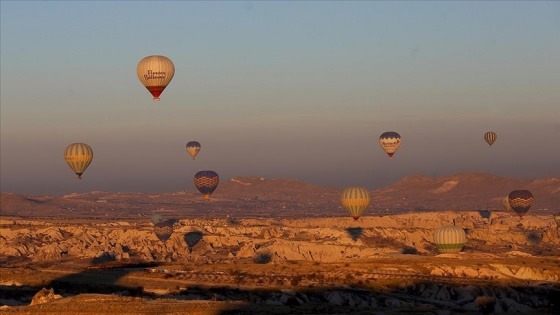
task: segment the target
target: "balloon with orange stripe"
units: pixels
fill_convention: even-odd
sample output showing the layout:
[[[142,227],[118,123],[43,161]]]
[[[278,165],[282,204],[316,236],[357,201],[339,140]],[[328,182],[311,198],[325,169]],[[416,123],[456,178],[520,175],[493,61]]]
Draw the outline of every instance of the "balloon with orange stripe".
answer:
[[[92,148],[88,145],[84,143],[73,143],[67,147],[64,153],[64,158],[67,163],[71,169],[75,172],[79,179],[81,179],[81,176],[90,164],[93,158],[93,152]]]
[[[194,183],[197,189],[203,194],[206,201],[209,201],[210,195],[214,192],[217,187],[219,183],[219,177],[217,173],[213,171],[209,170],[203,170],[205,171],[200,171],[195,174],[194,179]]]
[[[370,203],[370,198],[369,194],[367,190],[361,187],[350,187],[345,189],[344,189],[341,195],[341,200],[342,204],[347,210],[354,220],[358,220]]]
[[[530,208],[532,206],[534,198],[531,192],[527,190],[513,190],[508,196],[509,202],[512,209],[522,218]]]

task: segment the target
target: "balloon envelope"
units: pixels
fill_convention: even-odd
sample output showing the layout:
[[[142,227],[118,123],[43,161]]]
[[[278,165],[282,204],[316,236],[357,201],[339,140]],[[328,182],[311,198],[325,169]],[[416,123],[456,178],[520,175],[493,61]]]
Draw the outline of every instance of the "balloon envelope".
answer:
[[[354,220],[358,220],[370,203],[370,198],[369,194],[367,190],[361,187],[350,187],[345,189],[344,189],[341,195],[341,201],[342,205],[346,208],[348,212],[354,219]]]
[[[435,245],[439,251],[443,253],[456,252],[460,252],[466,243],[466,235],[465,231],[461,228],[454,226],[442,226],[435,231],[434,236],[434,241]]]
[[[155,225],[163,221],[164,219],[164,217],[160,214],[156,213],[151,216],[151,222]]]
[[[159,101],[161,94],[173,78],[175,70],[173,62],[168,57],[157,55],[153,55],[144,58],[138,63],[137,70],[137,75],[142,84],[144,85],[153,96],[153,100]]]
[[[164,243],[170,238],[174,230],[174,225],[176,221],[175,219],[167,219],[169,220],[162,221],[154,225],[154,232],[158,238],[158,239]]]
[[[210,200],[210,196],[214,191],[217,187],[219,183],[219,177],[217,173],[213,171],[209,170],[200,171],[195,174],[194,179],[194,183],[196,187],[204,196],[206,201]]]
[[[201,146],[199,142],[195,141],[191,141],[186,144],[186,148],[187,152],[192,156],[193,161],[201,149]]]
[[[380,136],[379,141],[379,143],[382,148],[388,155],[391,160],[393,156],[396,151],[397,151],[401,144],[401,137],[398,133],[394,132],[385,132]]]
[[[522,218],[525,213],[529,210],[533,203],[534,198],[531,192],[527,190],[513,190],[508,196],[509,202],[512,209]]]
[[[67,163],[70,167],[78,176],[81,180],[81,176],[90,164],[93,158],[93,151],[90,146],[84,143],[73,143],[67,147],[64,153],[64,158]]]
[[[485,141],[491,146],[496,140],[497,138],[497,136],[495,132],[486,132],[484,136]]]

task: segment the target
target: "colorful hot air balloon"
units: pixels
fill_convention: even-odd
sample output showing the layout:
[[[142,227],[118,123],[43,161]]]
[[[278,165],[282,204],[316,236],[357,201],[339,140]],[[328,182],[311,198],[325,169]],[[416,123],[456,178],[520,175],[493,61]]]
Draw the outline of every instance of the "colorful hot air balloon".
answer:
[[[191,141],[186,144],[186,148],[187,152],[192,156],[193,161],[201,149],[201,146],[199,142],[195,141]]]
[[[84,143],[73,143],[67,147],[64,153],[64,158],[67,163],[70,167],[78,176],[81,180],[81,176],[90,164],[93,158],[93,151],[90,146]]]
[[[461,228],[454,226],[442,226],[435,231],[434,236],[434,241],[435,245],[440,252],[445,253],[456,252],[460,252],[466,243],[466,235],[465,231]]]
[[[154,232],[158,238],[158,239],[164,243],[170,238],[174,230],[174,225],[177,220],[173,219],[167,219],[169,220],[162,221],[154,225]]]
[[[501,202],[503,206],[506,211],[506,212],[510,212],[512,209],[512,208],[509,202],[509,196],[506,196],[502,198]]]
[[[370,197],[368,192],[366,189],[359,187],[350,187],[345,189],[344,189],[341,195],[341,200],[342,204],[347,210],[354,220],[358,220],[370,203]]]
[[[151,216],[151,222],[155,225],[163,221],[164,219],[164,217],[160,214],[156,213]]]
[[[394,132],[385,132],[380,136],[379,141],[380,145],[384,151],[388,154],[388,155],[391,160],[394,154],[398,149],[401,143],[401,137],[398,133]]]
[[[484,136],[485,141],[491,146],[495,141],[497,138],[497,136],[495,132],[486,132]]]
[[[173,78],[175,69],[172,61],[164,56],[154,55],[143,58],[138,64],[137,71],[138,78],[141,82],[148,90],[152,94],[155,101],[159,101],[161,94]]]
[[[194,179],[194,183],[197,188],[204,196],[206,201],[209,201],[211,195],[217,187],[219,183],[219,177],[216,172],[209,170],[204,171],[200,171],[195,174]]]
[[[533,203],[533,196],[531,192],[527,190],[515,190],[510,193],[508,197],[511,208],[522,218],[524,215],[530,208]]]

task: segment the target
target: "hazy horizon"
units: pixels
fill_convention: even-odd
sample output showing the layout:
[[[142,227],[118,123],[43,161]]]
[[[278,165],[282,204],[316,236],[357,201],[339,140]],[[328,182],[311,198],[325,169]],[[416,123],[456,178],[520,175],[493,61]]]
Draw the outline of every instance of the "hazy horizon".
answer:
[[[65,194],[91,191],[168,192],[194,189],[193,176],[199,170],[212,169],[224,180],[239,176],[289,178],[325,186],[364,186],[371,189],[382,187],[409,175],[445,176],[465,172],[487,173],[499,176],[532,179],[560,176],[560,2],[142,2],[141,6],[133,2],[1,2],[0,19],[0,175],[1,191],[28,194]],[[144,56],[162,54],[175,62],[175,77],[163,93],[160,102],[155,102],[136,76],[136,65]],[[74,141],[88,143],[94,151],[93,161],[79,182],[63,159],[63,150]],[[378,145],[378,136],[385,131],[397,131],[404,141],[391,161]],[[192,139],[200,142],[203,148],[194,162],[184,148]],[[495,131],[498,137],[492,148],[482,139],[486,131]]]

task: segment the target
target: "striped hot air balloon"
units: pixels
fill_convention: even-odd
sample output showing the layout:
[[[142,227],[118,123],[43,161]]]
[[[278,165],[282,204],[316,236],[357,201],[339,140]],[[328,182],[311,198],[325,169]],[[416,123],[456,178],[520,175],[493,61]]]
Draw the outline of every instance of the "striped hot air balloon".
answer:
[[[466,236],[465,231],[461,228],[454,226],[442,226],[435,231],[434,236],[434,241],[435,245],[440,252],[445,253],[456,252],[460,252],[466,243]]]
[[[191,141],[186,144],[186,148],[187,152],[192,156],[193,161],[201,149],[201,146],[199,142],[195,141]]]
[[[209,201],[211,195],[217,187],[219,183],[219,177],[217,173],[213,171],[209,170],[200,171],[195,174],[194,179],[194,183],[197,188],[204,196],[206,201]]]
[[[521,219],[528,210],[529,210],[533,203],[533,196],[531,192],[527,190],[514,190],[508,195],[509,203],[512,209],[518,214]]]
[[[486,132],[484,136],[485,141],[491,146],[496,141],[497,137],[496,133],[494,132]]]
[[[388,155],[391,160],[394,154],[398,149],[401,143],[401,137],[398,133],[394,132],[385,132],[380,136],[379,141],[379,143],[382,148]]]
[[[156,223],[154,227],[154,232],[160,241],[164,243],[170,238],[174,231],[174,227],[175,223],[177,220],[173,219],[170,219]]]
[[[161,94],[173,78],[175,70],[173,62],[168,57],[157,55],[153,55],[144,58],[138,63],[137,70],[137,75],[142,84],[144,85],[153,96],[154,101],[159,101]]]
[[[74,172],[75,172],[79,179],[81,179],[81,176],[90,164],[93,158],[93,151],[90,146],[84,143],[73,143],[67,147],[64,153],[64,158],[67,163]]]
[[[341,195],[341,200],[342,204],[347,210],[354,220],[358,220],[370,203],[370,197],[368,192],[366,189],[359,187],[350,187],[345,189],[344,189]]]

